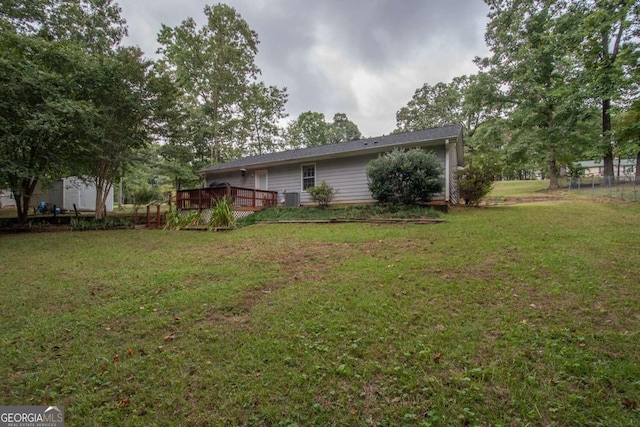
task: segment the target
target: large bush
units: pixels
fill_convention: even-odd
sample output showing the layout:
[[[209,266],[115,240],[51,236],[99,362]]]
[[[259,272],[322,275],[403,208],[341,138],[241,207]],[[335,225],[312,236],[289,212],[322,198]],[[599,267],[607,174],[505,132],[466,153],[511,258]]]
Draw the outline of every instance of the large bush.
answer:
[[[395,150],[370,162],[367,168],[367,173],[370,190],[374,199],[381,203],[387,203],[412,205],[430,201],[435,194],[442,192],[443,188],[442,169],[435,155],[431,152],[417,148],[406,151]]]
[[[475,164],[469,164],[465,169],[457,171],[458,183],[460,198],[464,200],[465,204],[475,206],[492,190],[494,179],[494,172],[493,168],[485,167]]]

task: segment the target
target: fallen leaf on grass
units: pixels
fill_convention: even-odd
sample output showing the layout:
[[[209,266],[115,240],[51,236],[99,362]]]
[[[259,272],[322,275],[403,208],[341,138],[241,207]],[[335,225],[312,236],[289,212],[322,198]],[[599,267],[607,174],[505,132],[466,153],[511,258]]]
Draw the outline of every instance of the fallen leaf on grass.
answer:
[[[638,409],[640,406],[638,402],[625,398],[622,402],[625,407],[631,409]]]
[[[117,405],[117,407],[121,408],[122,407],[129,406],[131,402],[130,399],[123,399],[125,400],[121,400]]]
[[[129,350],[128,348],[128,353],[131,357],[133,355],[135,351],[134,350],[130,348]]]
[[[132,374],[130,374],[127,378],[127,380],[131,380],[130,381],[134,379],[136,377]]]
[[[169,335],[165,335],[164,338],[165,341],[170,340],[174,340],[176,338],[175,334],[171,334]]]
[[[120,357],[119,355],[115,355],[113,359],[114,362],[118,362],[120,361]]]
[[[442,353],[437,353],[433,356],[433,360],[436,362],[437,362],[441,359],[442,355]]]

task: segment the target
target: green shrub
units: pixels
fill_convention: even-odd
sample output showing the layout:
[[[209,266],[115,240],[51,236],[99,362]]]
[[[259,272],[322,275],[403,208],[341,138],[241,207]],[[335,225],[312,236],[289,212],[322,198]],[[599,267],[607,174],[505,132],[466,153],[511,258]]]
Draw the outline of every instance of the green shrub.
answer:
[[[124,228],[131,228],[133,222],[128,218],[110,218],[106,217],[98,220],[91,218],[72,218],[70,222],[72,231],[101,230]]]
[[[208,224],[210,228],[225,227],[235,227],[235,217],[231,206],[233,206],[231,202],[226,196],[216,200],[215,207],[211,211],[211,215]]]
[[[168,212],[165,217],[165,230],[179,230],[190,226],[197,225],[201,224],[202,220],[202,215],[201,211],[197,210],[193,210],[185,212],[177,211]]]
[[[145,205],[150,203],[158,199],[158,194],[157,189],[148,184],[134,188],[130,193],[131,198],[134,200],[134,204],[139,205]]]
[[[494,178],[494,174],[491,168],[479,166],[473,163],[468,165],[465,169],[457,171],[458,184],[460,197],[467,205],[477,206],[484,197],[489,194],[493,187]]]
[[[442,192],[443,188],[442,169],[435,155],[431,152],[417,148],[406,151],[395,150],[370,162],[367,167],[368,185],[374,199],[381,203],[413,205],[432,200],[434,194]]]
[[[332,186],[328,184],[324,181],[319,185],[310,187],[306,190],[311,196],[313,201],[318,203],[319,207],[323,208],[327,208],[332,200],[336,192]]]

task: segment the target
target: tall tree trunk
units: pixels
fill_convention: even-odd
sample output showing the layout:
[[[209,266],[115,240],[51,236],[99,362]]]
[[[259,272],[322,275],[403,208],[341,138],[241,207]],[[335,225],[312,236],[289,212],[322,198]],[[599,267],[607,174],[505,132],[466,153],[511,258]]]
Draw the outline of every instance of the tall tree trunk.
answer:
[[[29,208],[30,196],[26,196],[22,194],[16,196],[16,203],[18,222],[21,226],[26,226],[28,222],[28,210]]]
[[[550,146],[549,151],[549,157],[548,161],[549,171],[549,176],[550,180],[549,189],[555,189],[559,188],[558,175],[558,170],[556,161],[554,148]]]
[[[605,150],[603,159],[604,175],[610,177],[614,175],[613,148],[610,140],[612,127],[611,123],[610,104],[610,99],[602,99],[602,137],[604,138]]]
[[[640,178],[640,152],[639,150],[636,156],[635,171],[635,176],[636,178]],[[636,179],[636,182],[638,182],[638,179]]]
[[[104,191],[101,185],[98,185],[98,183],[96,183],[96,197],[95,218],[96,220],[100,220],[104,218],[105,206],[104,199],[103,195]]]
[[[26,226],[28,223],[28,216],[30,200],[38,181],[37,179],[32,180],[27,178],[25,178],[20,181],[14,178],[15,179],[10,179],[11,189],[16,199],[16,204],[18,223],[22,226]],[[19,191],[15,190],[19,187]]]

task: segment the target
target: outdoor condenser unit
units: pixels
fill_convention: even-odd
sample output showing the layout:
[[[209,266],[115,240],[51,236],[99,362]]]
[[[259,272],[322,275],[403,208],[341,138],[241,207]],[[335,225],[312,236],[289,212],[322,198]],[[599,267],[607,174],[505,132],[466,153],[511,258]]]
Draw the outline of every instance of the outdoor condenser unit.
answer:
[[[299,207],[300,203],[300,194],[296,192],[289,192],[284,194],[285,198],[285,204],[284,202],[285,207]]]

